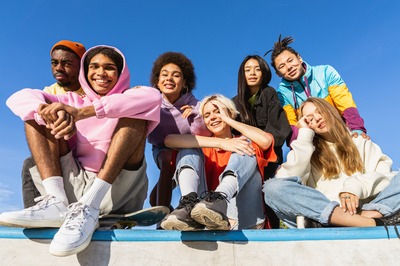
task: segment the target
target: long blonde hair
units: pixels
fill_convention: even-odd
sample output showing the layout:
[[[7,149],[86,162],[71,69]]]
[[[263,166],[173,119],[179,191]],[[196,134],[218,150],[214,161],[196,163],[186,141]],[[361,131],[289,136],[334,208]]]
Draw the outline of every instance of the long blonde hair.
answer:
[[[348,128],[336,109],[333,106],[323,99],[311,97],[302,103],[300,110],[300,118],[302,115],[305,104],[310,103],[314,104],[326,123],[327,128],[334,141],[334,146],[336,150],[336,155],[333,153],[328,144],[322,137],[316,134],[313,140],[315,150],[311,158],[311,165],[322,173],[325,178],[330,179],[338,177],[341,171],[350,176],[356,172],[363,172],[363,163],[358,150],[353,141]]]

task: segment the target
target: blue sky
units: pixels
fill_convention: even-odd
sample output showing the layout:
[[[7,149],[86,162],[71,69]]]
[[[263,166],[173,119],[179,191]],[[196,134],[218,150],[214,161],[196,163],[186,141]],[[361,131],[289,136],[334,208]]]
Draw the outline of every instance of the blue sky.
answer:
[[[396,107],[400,94],[400,86],[397,80],[400,70],[399,64],[400,22],[399,14],[400,3],[394,0],[366,1],[289,0],[283,1],[248,0],[158,1],[117,1],[88,0],[56,1],[46,0],[24,1],[16,0],[0,2],[0,33],[2,37],[0,53],[2,62],[0,69],[0,212],[22,208],[21,181],[20,175],[22,162],[29,154],[24,135],[22,122],[5,106],[6,99],[14,92],[26,87],[41,89],[45,86],[54,83],[51,73],[49,51],[53,44],[63,38],[81,42],[87,47],[102,44],[117,46],[125,55],[131,72],[131,85],[148,85],[152,64],[159,54],[168,51],[178,51],[184,53],[193,61],[197,76],[197,87],[194,93],[199,99],[209,94],[218,93],[231,97],[235,96],[238,66],[247,54],[262,54],[270,49],[280,34],[293,36],[296,40],[292,45],[310,65],[330,64],[339,72],[351,91],[371,137],[394,162],[394,169],[400,169],[400,154],[397,141],[400,130],[398,112]],[[158,175],[148,144],[146,151],[150,184],[149,189],[153,187]],[[271,85],[276,88],[280,79],[274,75]],[[268,64],[271,57],[266,56]],[[180,192],[175,192],[176,199]]]

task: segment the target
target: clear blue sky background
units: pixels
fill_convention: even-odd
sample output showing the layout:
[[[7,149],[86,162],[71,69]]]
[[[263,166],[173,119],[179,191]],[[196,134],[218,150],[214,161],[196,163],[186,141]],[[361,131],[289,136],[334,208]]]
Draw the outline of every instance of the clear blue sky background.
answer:
[[[232,98],[236,93],[237,72],[242,59],[249,54],[262,54],[270,49],[280,34],[293,36],[296,40],[292,45],[310,65],[329,64],[336,68],[350,89],[371,137],[393,159],[395,170],[400,167],[400,156],[398,138],[400,130],[397,104],[400,97],[399,73],[400,47],[400,2],[396,0],[311,1],[221,0],[185,1],[180,0],[160,1],[106,1],[76,0],[70,1],[32,0],[0,2],[0,55],[1,61],[0,76],[0,212],[22,208],[21,181],[20,175],[22,162],[29,154],[24,135],[22,121],[10,112],[4,102],[14,92],[26,87],[41,89],[45,86],[54,83],[51,73],[49,51],[53,44],[63,38],[82,42],[87,48],[95,45],[106,44],[118,47],[125,54],[132,74],[131,85],[148,85],[152,64],[159,54],[168,51],[178,51],[187,55],[194,63],[198,80],[194,93],[199,99],[208,94],[221,93]],[[149,190],[154,186],[158,173],[148,144],[146,152],[148,162]],[[277,87],[279,80],[275,75],[270,85]]]

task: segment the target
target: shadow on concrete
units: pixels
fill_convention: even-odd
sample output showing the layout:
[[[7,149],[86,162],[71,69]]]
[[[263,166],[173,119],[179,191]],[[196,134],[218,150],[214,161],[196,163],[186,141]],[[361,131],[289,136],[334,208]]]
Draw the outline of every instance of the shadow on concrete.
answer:
[[[224,242],[238,245],[246,245],[248,242],[248,238],[244,234],[242,230],[235,230],[233,231],[208,231],[186,232],[181,232],[181,239],[182,243],[188,247],[199,250],[210,251],[214,251],[218,249],[218,242]]]

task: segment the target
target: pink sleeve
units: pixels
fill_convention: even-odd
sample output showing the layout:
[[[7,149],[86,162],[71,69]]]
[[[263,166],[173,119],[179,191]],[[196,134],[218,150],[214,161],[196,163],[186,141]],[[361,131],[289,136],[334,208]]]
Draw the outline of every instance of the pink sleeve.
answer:
[[[59,102],[59,98],[54,95],[46,93],[40,90],[30,89],[24,89],[15,93],[8,98],[6,103],[13,113],[18,116],[24,121],[31,120],[36,120],[38,124],[44,125],[44,121],[37,114],[37,110],[40,104],[45,104],[47,100],[51,102]]]
[[[141,86],[143,87],[129,89],[121,94],[116,94],[105,96],[93,101],[93,105],[95,108],[97,118],[119,118],[123,117],[147,120],[150,121],[148,133],[154,129],[159,122],[160,118],[161,96],[160,92],[154,88]]]

